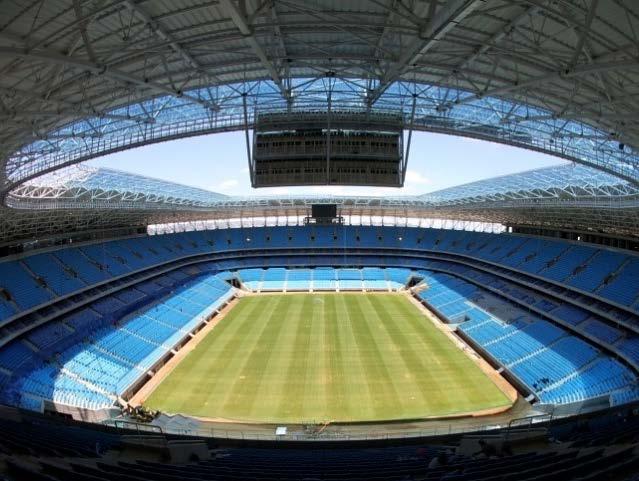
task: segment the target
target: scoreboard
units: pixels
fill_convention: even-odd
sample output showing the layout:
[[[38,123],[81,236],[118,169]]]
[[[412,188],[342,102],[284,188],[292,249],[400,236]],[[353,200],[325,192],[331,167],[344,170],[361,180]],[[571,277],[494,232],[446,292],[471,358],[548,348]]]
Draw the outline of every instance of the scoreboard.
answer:
[[[344,218],[338,215],[337,204],[313,204],[311,207],[311,216],[305,218],[304,221],[305,225],[311,224],[322,225],[340,225],[344,223]]]
[[[253,146],[250,164],[252,187],[323,185],[389,186],[398,187],[403,185],[405,166],[403,162],[403,120],[400,115],[375,112],[342,112],[313,111],[309,112],[287,112],[262,114],[257,116],[253,133]]]
[[[336,204],[313,204],[311,212],[313,218],[337,218],[337,208]]]

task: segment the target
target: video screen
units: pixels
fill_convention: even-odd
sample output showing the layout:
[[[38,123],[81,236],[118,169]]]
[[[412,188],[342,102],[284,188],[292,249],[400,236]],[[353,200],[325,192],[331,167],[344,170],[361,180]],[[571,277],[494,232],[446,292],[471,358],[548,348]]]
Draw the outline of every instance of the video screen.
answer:
[[[317,218],[333,218],[337,217],[337,208],[336,204],[316,204],[312,206],[312,217]]]

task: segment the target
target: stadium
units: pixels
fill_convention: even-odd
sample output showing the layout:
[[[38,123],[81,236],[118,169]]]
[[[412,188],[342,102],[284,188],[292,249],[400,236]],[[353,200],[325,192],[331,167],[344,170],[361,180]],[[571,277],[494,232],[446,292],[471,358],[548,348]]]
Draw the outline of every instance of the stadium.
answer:
[[[639,45],[639,7],[625,0],[0,0],[0,480],[69,480],[466,480],[639,479]],[[154,175],[101,166],[91,162],[124,153],[140,157],[148,146],[167,148],[168,142],[219,137],[234,132],[242,141],[242,158],[224,159],[220,152],[207,152],[219,173],[225,163],[244,166],[252,195],[217,192]],[[407,194],[409,176],[427,133],[447,136],[472,147],[486,142],[514,153],[509,173]],[[526,152],[553,157],[558,163],[536,169],[518,161]],[[436,159],[454,177],[464,173],[439,150]],[[171,161],[175,169],[189,170],[189,151]],[[263,195],[264,190],[291,187],[293,194]],[[371,195],[355,195],[354,186],[373,189]]]

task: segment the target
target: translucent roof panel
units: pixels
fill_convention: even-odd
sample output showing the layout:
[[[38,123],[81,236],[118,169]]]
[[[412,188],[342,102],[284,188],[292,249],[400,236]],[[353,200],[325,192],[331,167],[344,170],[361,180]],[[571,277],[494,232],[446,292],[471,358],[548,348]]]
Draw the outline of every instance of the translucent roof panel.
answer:
[[[211,207],[227,197],[221,194],[172,182],[105,168],[97,168],[84,165],[75,165],[54,171],[26,182],[12,192],[11,197],[15,200],[19,199],[46,202],[46,199],[56,201],[56,206],[63,202],[74,204],[76,208],[91,208],[97,201],[115,206],[124,204],[145,206],[154,205],[158,207],[173,206],[200,208]]]
[[[460,205],[472,203],[545,199],[577,199],[619,197],[629,197],[637,195],[639,191],[637,186],[610,174],[594,169],[579,165],[562,165],[533,170],[479,181],[453,187],[419,196],[419,198],[435,205]]]
[[[419,206],[431,208],[494,202],[512,202],[535,200],[580,200],[613,198],[622,199],[631,198],[639,194],[639,187],[610,174],[579,165],[566,164],[487,179],[426,194],[414,196],[359,197],[355,196],[249,196],[229,196],[205,190],[116,170],[76,165],[52,172],[28,181],[12,191],[10,197],[10,205],[17,207],[46,208],[48,202],[54,202],[58,206],[64,205],[90,209],[97,205],[118,207],[125,203],[132,207],[136,205],[152,208],[174,207],[222,210],[241,207],[256,208],[274,206],[305,206],[313,203],[332,202],[371,206]]]
[[[336,203],[341,216],[350,218],[379,217],[399,219],[447,219],[455,221],[516,225],[541,226],[545,228],[575,229],[635,236],[639,231],[639,188],[614,176],[578,165],[564,165],[493,178],[418,196],[320,196],[246,197],[227,196],[174,183],[111,170],[76,166],[32,179],[11,191],[6,201],[9,207],[0,218],[0,243],[30,237],[66,234],[75,230],[103,229],[210,220],[263,218],[280,219],[291,216],[298,218],[310,215],[311,205],[317,203]]]
[[[11,154],[7,162],[7,176],[16,184],[43,171],[65,166],[112,152],[156,142],[195,135],[251,128],[257,114],[287,111],[327,111],[329,99],[333,110],[361,112],[367,108],[368,80],[327,78],[291,79],[291,100],[288,104],[281,96],[275,84],[268,80],[194,89],[188,93],[193,97],[207,99],[217,105],[214,115],[209,107],[170,96],[159,97],[115,109],[106,116],[93,117],[70,123],[40,139],[23,146]],[[411,124],[413,129],[483,139],[542,152],[613,173],[639,184],[639,155],[628,145],[620,144],[616,137],[580,121],[561,118],[547,110],[524,103],[497,98],[475,97],[468,90],[402,81],[391,84],[375,102],[375,111],[402,115],[407,130]]]

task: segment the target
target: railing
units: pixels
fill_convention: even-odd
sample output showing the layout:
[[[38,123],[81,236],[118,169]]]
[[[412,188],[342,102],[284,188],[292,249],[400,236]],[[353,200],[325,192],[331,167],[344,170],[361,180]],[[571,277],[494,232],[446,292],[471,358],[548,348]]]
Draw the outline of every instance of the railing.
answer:
[[[131,431],[136,431],[138,434],[143,433],[147,434],[149,433],[153,433],[161,435],[165,433],[161,427],[156,425],[140,423],[132,421],[126,420],[113,419],[102,422],[104,425],[114,427],[118,429],[126,430]]]
[[[104,422],[104,425],[141,433],[151,433],[245,441],[316,442],[355,441],[418,440],[424,438],[453,435],[480,435],[501,434],[506,439],[516,433],[525,433],[548,428],[558,421],[563,421],[584,415],[595,415],[608,409],[581,412],[577,410],[571,413],[558,414],[552,408],[549,412],[511,419],[507,422],[490,424],[488,418],[471,422],[464,422],[443,424],[437,421],[437,426],[414,429],[393,428],[392,424],[364,427],[361,432],[353,431],[354,425],[329,425],[327,429],[325,424],[319,423],[298,426],[297,430],[281,435],[275,434],[276,423],[269,423],[273,432],[268,432],[266,427],[261,432],[254,429],[245,430],[238,423],[220,427],[209,427],[202,425],[197,428],[188,427],[159,426],[155,424],[145,424],[124,420],[112,420]],[[625,409],[622,405],[618,409]],[[194,420],[188,417],[189,422]]]
[[[247,430],[206,427],[182,429],[164,426],[161,431],[166,434],[234,440],[277,441],[302,441],[315,442],[338,441],[360,441],[406,439],[416,439],[439,436],[453,435],[469,433],[473,434],[489,432],[509,428],[507,424],[484,424],[480,425],[446,424],[448,425],[418,430],[385,430],[360,432],[343,432],[327,430],[320,433],[310,430],[302,430],[280,435],[275,434],[275,427],[272,433]]]

